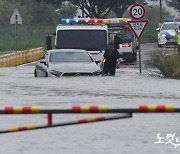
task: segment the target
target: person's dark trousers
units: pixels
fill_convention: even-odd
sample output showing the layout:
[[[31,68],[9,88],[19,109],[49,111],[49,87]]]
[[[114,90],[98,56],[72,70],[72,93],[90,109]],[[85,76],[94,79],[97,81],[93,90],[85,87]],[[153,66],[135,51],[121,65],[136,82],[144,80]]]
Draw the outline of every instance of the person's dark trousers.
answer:
[[[111,68],[110,73],[110,75],[114,76],[115,74],[115,68]]]
[[[108,74],[109,70],[110,69],[106,66],[104,66],[103,71],[103,75]]]

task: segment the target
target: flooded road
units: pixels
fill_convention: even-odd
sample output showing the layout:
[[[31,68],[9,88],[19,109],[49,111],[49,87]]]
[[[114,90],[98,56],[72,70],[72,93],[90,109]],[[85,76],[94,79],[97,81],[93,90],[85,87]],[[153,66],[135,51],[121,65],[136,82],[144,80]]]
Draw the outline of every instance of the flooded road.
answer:
[[[90,77],[73,77],[51,78],[33,78],[34,65],[31,65],[0,69],[0,99],[1,107],[8,106],[28,106],[53,107],[70,107],[74,105],[104,105],[108,107],[136,107],[143,104],[148,105],[169,105],[180,106],[180,80],[175,80],[149,76],[149,71],[148,73],[144,66],[140,75],[137,64],[132,66],[126,65],[121,66],[115,77],[106,76]],[[59,153],[66,154],[135,154],[168,154],[170,153],[175,154],[180,152],[180,146],[176,148],[173,144],[168,143],[168,134],[176,134],[172,142],[180,144],[176,139],[180,137],[180,114],[170,114],[133,114],[133,118],[96,123],[53,128],[14,133],[4,134],[0,134],[0,153],[12,154],[55,154]],[[45,115],[0,115],[0,129],[4,129],[27,125],[33,125],[46,124],[47,120]],[[97,115],[77,115],[79,114],[67,115],[53,115],[53,121],[58,122],[88,117],[94,117]],[[158,134],[164,139],[164,143],[156,143]],[[142,46],[143,54],[147,54],[146,47]]]

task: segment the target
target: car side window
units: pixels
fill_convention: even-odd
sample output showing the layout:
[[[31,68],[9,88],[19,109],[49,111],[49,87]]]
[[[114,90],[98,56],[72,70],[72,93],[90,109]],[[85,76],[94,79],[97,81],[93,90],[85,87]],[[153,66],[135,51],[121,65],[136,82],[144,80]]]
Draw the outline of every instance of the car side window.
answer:
[[[41,59],[45,59],[45,54],[44,54]]]
[[[48,55],[48,53],[46,52],[41,59],[46,59],[46,58]]]

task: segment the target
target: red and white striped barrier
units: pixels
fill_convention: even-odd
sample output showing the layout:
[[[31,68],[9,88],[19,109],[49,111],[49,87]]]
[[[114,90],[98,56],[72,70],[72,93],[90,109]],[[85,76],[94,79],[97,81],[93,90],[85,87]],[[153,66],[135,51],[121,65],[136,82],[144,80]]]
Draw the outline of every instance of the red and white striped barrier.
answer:
[[[154,106],[146,105],[140,105],[139,107],[129,108],[110,108],[103,106],[73,106],[69,108],[43,108],[32,106],[25,106],[19,107],[7,106],[3,108],[0,108],[0,114],[46,114],[50,113],[55,114],[61,114],[84,113],[159,113],[164,112],[162,113],[176,112],[180,112],[180,107],[171,106],[161,105]]]
[[[148,105],[140,105],[140,106],[132,108],[110,108],[103,106],[74,106],[67,108],[43,108],[32,106],[23,106],[21,107],[7,106],[3,108],[0,108],[0,114],[47,114],[47,125],[31,126],[26,126],[8,129],[6,130],[0,130],[0,133],[5,133],[21,131],[29,130],[46,128],[53,127],[58,127],[62,126],[79,124],[86,123],[103,121],[110,120],[126,118],[128,118],[132,117],[132,113],[180,113],[180,107],[171,106],[163,105],[158,105],[154,106]],[[110,116],[98,117],[94,118],[90,118],[72,121],[65,122],[53,124],[52,119],[52,114],[88,114],[91,113],[118,113],[118,115]]]
[[[126,113],[125,114],[121,114],[110,116],[100,117],[90,118],[75,120],[71,121],[67,121],[59,123],[49,124],[49,123],[45,125],[38,125],[34,126],[36,125],[26,126],[18,127],[2,130],[0,130],[0,134],[4,133],[8,133],[24,131],[30,130],[41,129],[47,128],[58,127],[73,125],[89,123],[99,122],[111,120],[122,119],[127,118],[131,118],[132,116],[132,114]]]

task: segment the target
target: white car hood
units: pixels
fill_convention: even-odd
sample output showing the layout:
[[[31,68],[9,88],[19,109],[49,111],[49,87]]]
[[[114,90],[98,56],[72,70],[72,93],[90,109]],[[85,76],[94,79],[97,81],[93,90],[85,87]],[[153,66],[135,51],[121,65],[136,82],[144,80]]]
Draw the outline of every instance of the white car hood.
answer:
[[[175,32],[176,34],[175,30],[162,30],[160,33],[161,35],[164,34],[167,36],[169,35],[170,36],[175,36]]]
[[[57,64],[53,63],[55,64],[51,63],[49,66],[49,71],[53,70],[65,73],[66,72],[94,72],[100,70],[100,69],[94,62],[92,63],[59,63]]]

